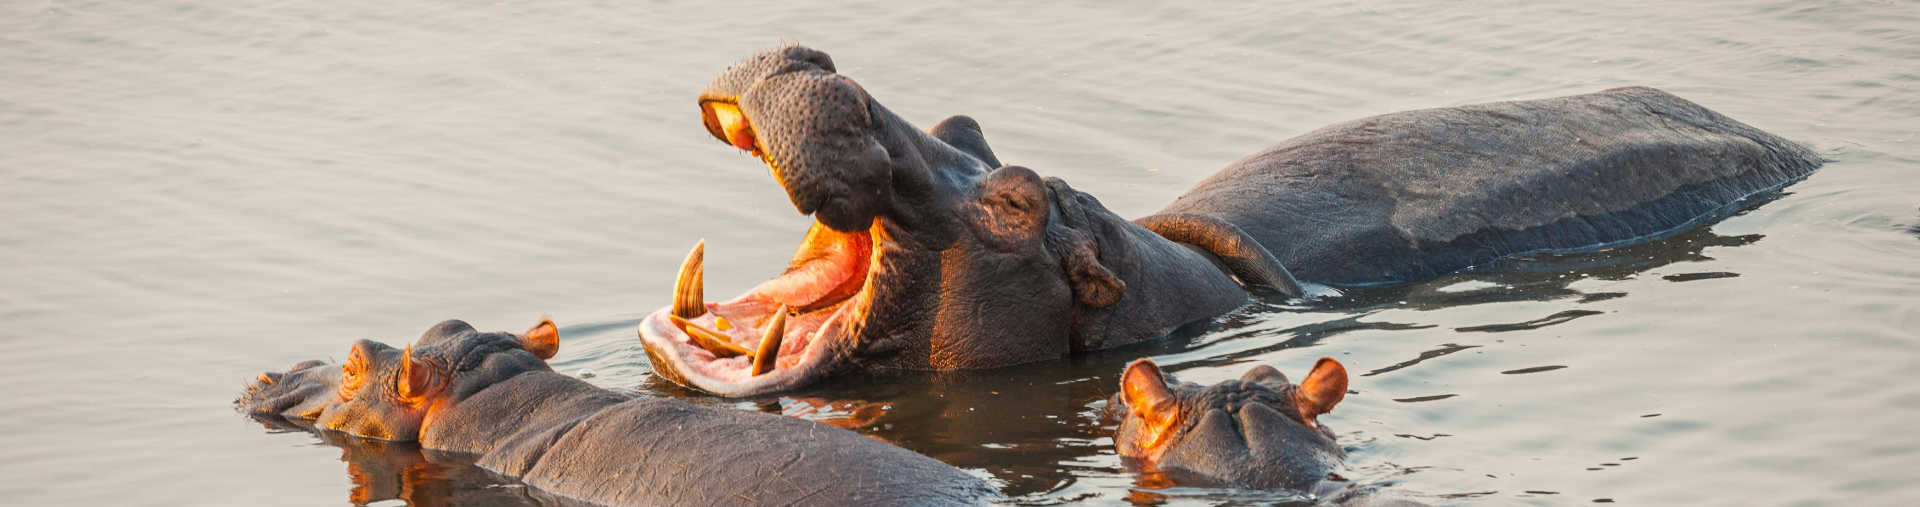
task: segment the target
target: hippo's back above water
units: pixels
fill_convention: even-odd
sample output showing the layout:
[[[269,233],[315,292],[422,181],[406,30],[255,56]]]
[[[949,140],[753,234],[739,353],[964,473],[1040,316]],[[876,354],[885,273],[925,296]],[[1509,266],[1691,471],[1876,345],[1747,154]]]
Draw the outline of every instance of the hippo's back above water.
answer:
[[[1594,250],[1659,239],[1724,217],[1809,174],[1823,162],[1813,150],[1733,120],[1669,93],[1633,86],[1580,96],[1395,113],[1331,126],[1285,142],[1237,162],[1199,184],[1160,213],[1198,213],[1231,222],[1264,246],[1299,279],[1341,285],[1377,284],[1428,278],[1516,254]]]

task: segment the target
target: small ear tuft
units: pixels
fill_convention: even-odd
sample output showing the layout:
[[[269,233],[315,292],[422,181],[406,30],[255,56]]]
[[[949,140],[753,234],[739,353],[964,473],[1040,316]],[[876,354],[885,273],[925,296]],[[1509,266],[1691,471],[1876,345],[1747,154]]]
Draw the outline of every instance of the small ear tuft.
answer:
[[[1122,393],[1131,413],[1139,416],[1145,425],[1140,446],[1149,449],[1157,447],[1169,436],[1180,418],[1178,400],[1169,389],[1163,373],[1151,359],[1139,359],[1129,364],[1122,376]]]
[[[524,348],[542,360],[547,360],[556,355],[559,347],[559,334],[557,328],[549,316],[543,316],[541,322],[522,335],[522,344]]]
[[[414,358],[412,354],[413,347],[409,346],[401,358],[401,370],[398,378],[397,387],[400,394],[406,398],[423,398],[431,395],[437,391],[440,387],[441,376],[431,363]]]
[[[1304,417],[1310,419],[1329,412],[1344,398],[1348,385],[1347,374],[1342,364],[1330,357],[1322,357],[1316,363],[1314,367],[1296,391],[1296,401]]]

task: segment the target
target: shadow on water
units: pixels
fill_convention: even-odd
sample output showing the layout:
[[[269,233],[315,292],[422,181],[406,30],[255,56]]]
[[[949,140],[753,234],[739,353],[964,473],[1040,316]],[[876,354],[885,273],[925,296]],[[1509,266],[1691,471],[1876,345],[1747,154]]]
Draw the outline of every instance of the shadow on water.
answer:
[[[1672,263],[1711,260],[1706,251],[1714,247],[1739,247],[1760,241],[1762,235],[1722,236],[1703,228],[1658,242],[1593,253],[1517,258],[1423,282],[1391,286],[1341,290],[1330,296],[1304,300],[1260,294],[1232,315],[1182,328],[1161,339],[1049,361],[993,370],[845,375],[792,393],[744,399],[722,399],[689,390],[649,375],[639,385],[619,387],[641,396],[680,397],[694,403],[800,417],[856,431],[992,477],[995,485],[1022,504],[1050,504],[1075,501],[1072,485],[1088,478],[1110,478],[1132,486],[1126,501],[1146,505],[1164,503],[1170,496],[1230,504],[1290,504],[1300,499],[1209,487],[1162,474],[1135,469],[1114,454],[1110,437],[1116,423],[1101,416],[1125,363],[1141,357],[1159,356],[1168,372],[1232,365],[1285,349],[1314,346],[1359,330],[1390,331],[1434,328],[1432,323],[1371,321],[1385,310],[1428,310],[1509,302],[1565,301],[1577,304],[1626,297],[1623,292],[1595,292],[1575,286],[1581,280],[1625,280]],[[355,486],[349,497],[359,505],[397,498],[418,505],[555,505],[562,501],[471,465],[471,459],[420,451],[417,446],[366,441],[320,432],[322,441],[341,447]],[[1576,308],[1520,322],[1455,328],[1461,333],[1492,333],[1548,327],[1598,313]],[[1399,363],[1355,374],[1364,378],[1406,368],[1476,346],[1446,344]],[[1683,281],[1736,275],[1717,272],[1678,277]],[[1565,367],[1549,366],[1502,372],[1524,374]],[[279,423],[278,429],[307,429],[296,424]],[[1300,324],[1302,315],[1326,317]],[[1437,398],[1398,399],[1412,404]]]

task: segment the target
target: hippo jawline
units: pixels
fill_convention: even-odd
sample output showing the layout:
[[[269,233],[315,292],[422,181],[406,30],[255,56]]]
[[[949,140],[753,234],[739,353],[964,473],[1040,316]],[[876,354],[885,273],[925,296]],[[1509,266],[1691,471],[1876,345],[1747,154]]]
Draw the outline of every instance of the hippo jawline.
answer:
[[[656,373],[679,384],[723,396],[741,396],[804,386],[824,376],[855,339],[874,300],[874,277],[868,275],[880,264],[882,253],[874,238],[887,236],[879,219],[867,231],[841,232],[815,222],[783,273],[726,302],[708,302],[701,299],[701,247],[697,247],[683,270],[676,300],[691,298],[700,314],[682,321],[701,329],[690,331],[676,323],[674,304],[652,313],[639,324],[640,338]],[[756,375],[754,357],[760,354],[767,329],[782,327],[769,370]],[[689,332],[700,332],[711,338],[717,333],[739,349],[756,352],[734,354],[703,347]],[[773,317],[784,309],[789,316],[777,325]]]

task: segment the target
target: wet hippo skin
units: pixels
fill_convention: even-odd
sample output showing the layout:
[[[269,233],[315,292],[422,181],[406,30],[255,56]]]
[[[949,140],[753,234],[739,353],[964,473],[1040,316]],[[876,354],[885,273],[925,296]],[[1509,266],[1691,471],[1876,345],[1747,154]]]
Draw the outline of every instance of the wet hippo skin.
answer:
[[[696,505],[978,505],[1001,495],[982,481],[952,466],[853,432],[810,421],[759,413],[702,407],[671,399],[631,398],[549,370],[544,360],[557,351],[558,334],[549,321],[524,334],[480,333],[460,321],[447,321],[428,331],[415,345],[404,350],[365,340],[357,343],[342,366],[302,363],[290,372],[263,374],[235,402],[247,414],[313,419],[313,427],[379,440],[418,441],[425,450],[478,454],[477,464],[556,495],[615,506]]]
[[[816,219],[783,274],[729,301],[707,301],[702,290],[704,245],[687,257],[672,305],[643,320],[638,333],[658,373],[683,385],[731,397],[786,390],[850,370],[991,368],[1137,342],[1232,311],[1246,302],[1249,285],[1301,296],[1300,280],[1332,285],[1374,285],[1422,279],[1515,255],[1609,249],[1678,234],[1762,202],[1823,163],[1815,152],[1653,88],[1621,88],[1580,96],[1395,113],[1326,127],[1240,160],[1199,184],[1159,213],[1129,222],[1061,180],[1002,163],[989,148],[978,121],[956,115],[923,132],[880,104],[866,88],[840,73],[825,52],[785,45],[755,54],[721,73],[698,98],[704,125],[716,139],[760,158],[800,212]]]
[[[1152,360],[1142,359],[1129,364],[1122,376],[1120,389],[1107,404],[1105,417],[1120,420],[1113,439],[1116,451],[1142,469],[1231,486],[1296,490],[1315,494],[1339,505],[1417,506],[1422,504],[1379,493],[1371,488],[1351,488],[1331,474],[1339,469],[1345,456],[1332,431],[1317,419],[1330,411],[1345,397],[1348,379],[1343,366],[1335,359],[1322,357],[1297,385],[1276,369],[1260,364],[1236,379],[1207,386],[1180,382],[1162,372]]]

